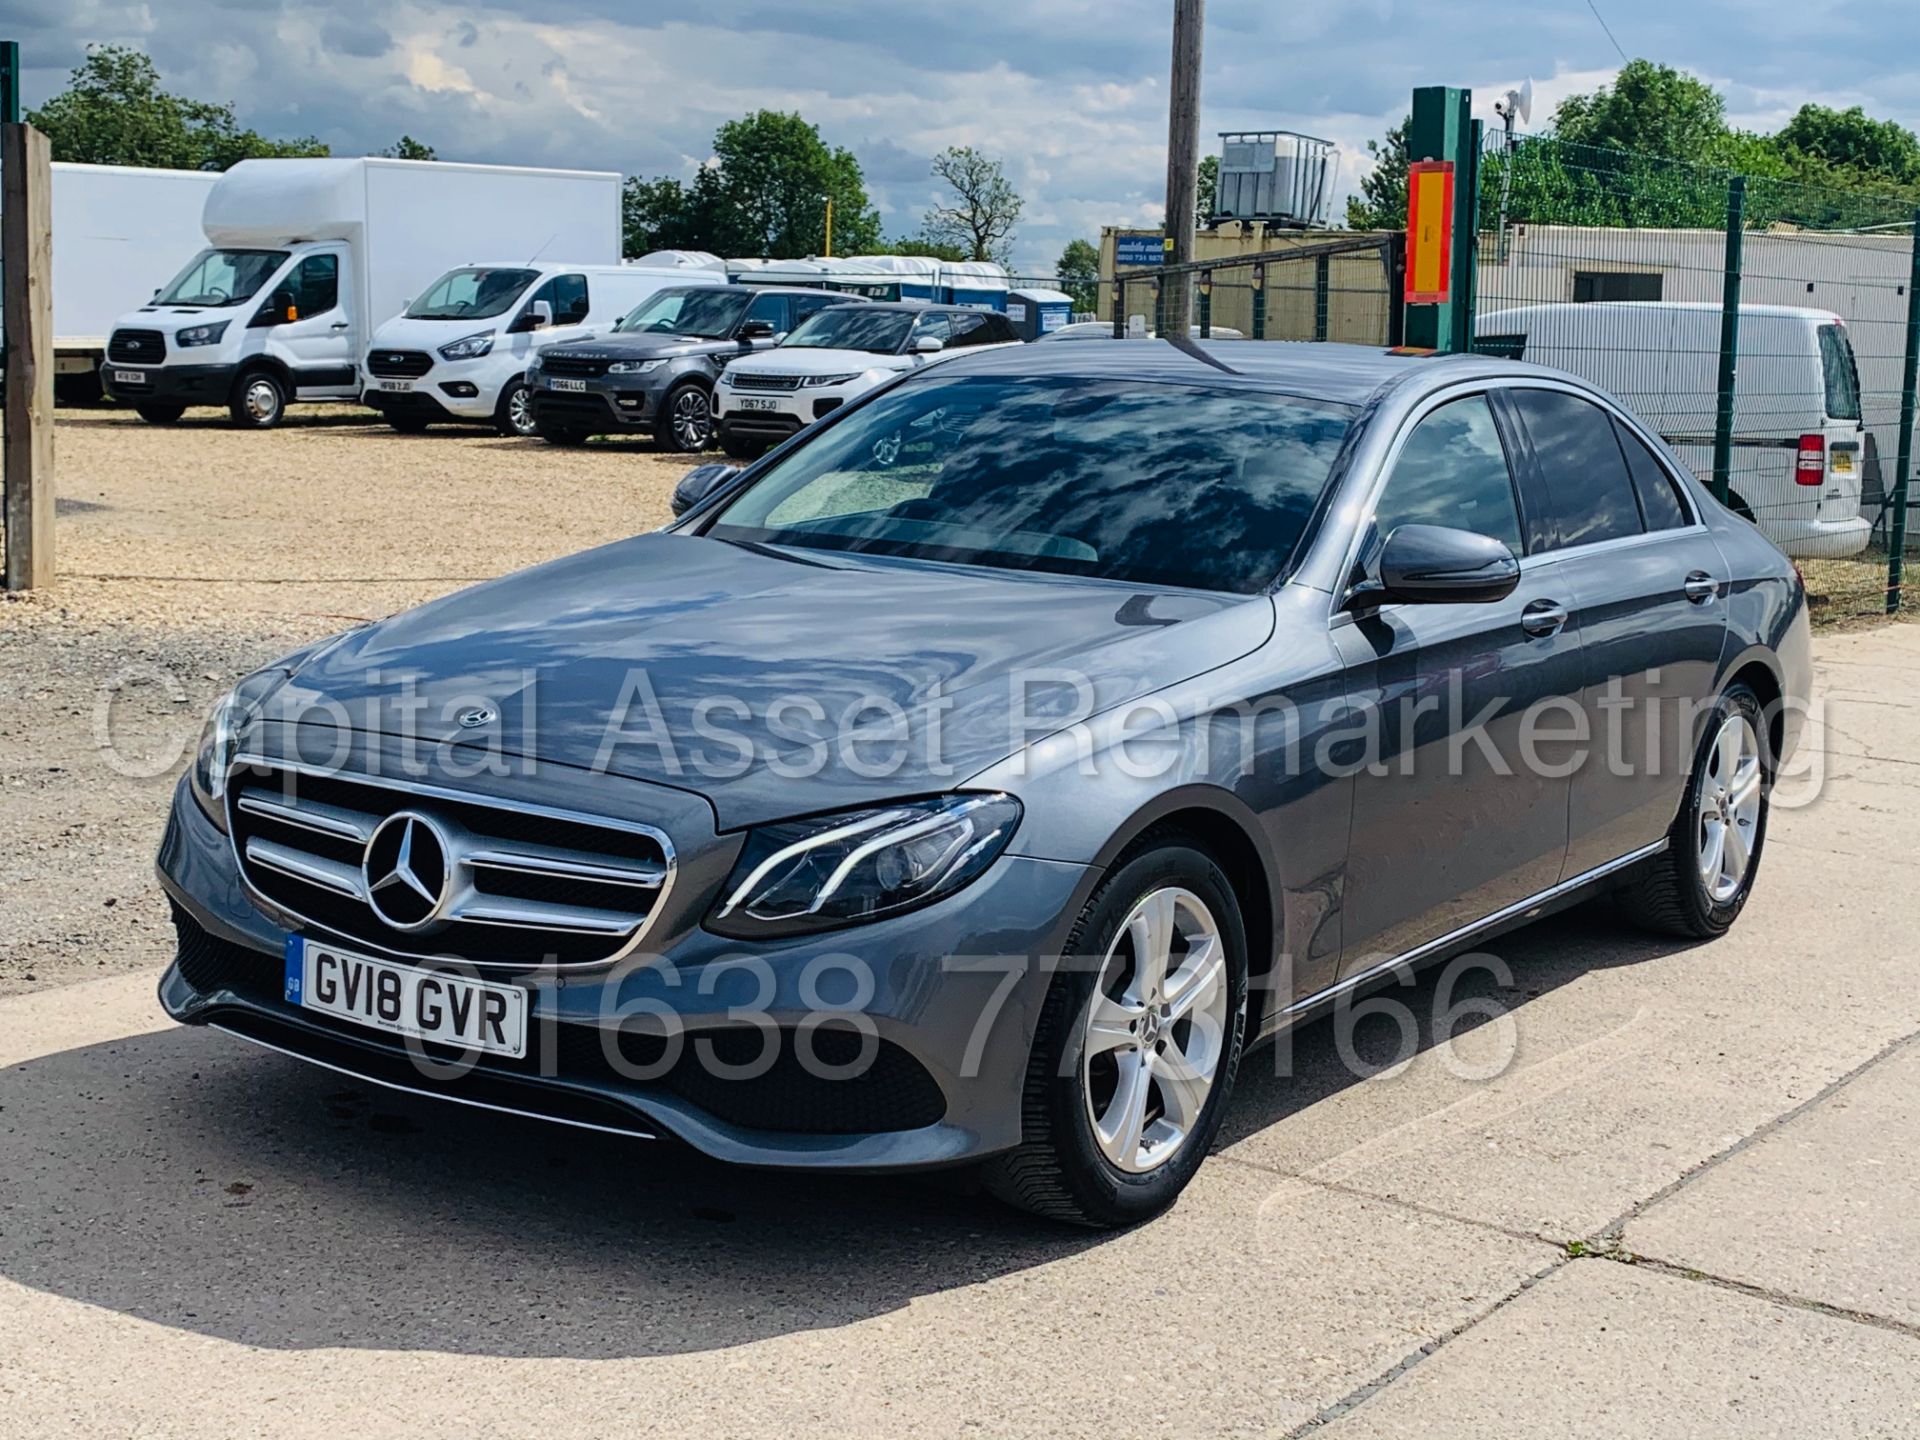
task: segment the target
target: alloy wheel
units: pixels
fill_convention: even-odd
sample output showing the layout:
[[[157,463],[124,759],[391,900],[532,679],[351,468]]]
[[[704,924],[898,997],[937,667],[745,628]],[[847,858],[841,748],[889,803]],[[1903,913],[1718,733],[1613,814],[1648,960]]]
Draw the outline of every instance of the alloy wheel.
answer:
[[[688,387],[675,399],[671,413],[671,423],[676,443],[682,450],[691,452],[705,449],[710,444],[712,428],[710,403],[706,394],[697,388]]]
[[[1701,881],[1714,904],[1725,904],[1738,894],[1750,867],[1762,801],[1763,775],[1757,734],[1748,716],[1741,712],[1728,717],[1715,736],[1700,781],[1697,863]]]
[[[1190,890],[1168,886],[1151,892],[1134,906],[1106,954],[1087,1013],[1081,1073],[1084,1100],[1100,1150],[1118,1169],[1137,1174],[1153,1171],[1172,1159],[1198,1124],[1217,1075],[1226,1044],[1229,985],[1225,947],[1218,924],[1205,903]]]
[[[522,384],[510,392],[507,405],[507,416],[510,428],[516,436],[529,437],[536,433],[536,428],[530,390]]]

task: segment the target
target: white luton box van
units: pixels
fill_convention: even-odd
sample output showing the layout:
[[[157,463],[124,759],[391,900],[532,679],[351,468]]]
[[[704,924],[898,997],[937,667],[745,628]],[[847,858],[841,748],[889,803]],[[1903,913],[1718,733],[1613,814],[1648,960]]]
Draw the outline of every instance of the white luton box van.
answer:
[[[479,256],[564,257],[577,264],[616,264],[619,258],[620,180],[618,174],[380,159],[303,158],[244,160],[220,177],[207,196],[201,225],[207,244],[148,304],[118,319],[100,372],[105,390],[154,423],[170,423],[191,405],[225,406],[237,424],[263,429],[279,422],[289,401],[357,400],[363,390],[360,358],[375,328],[451,267]]]
[[[719,268],[661,256],[662,264],[607,265],[498,263],[460,266],[435,279],[400,315],[377,327],[365,357],[364,401],[401,433],[419,433],[435,422],[491,423],[504,434],[531,436],[536,433],[525,375],[537,347],[603,335],[631,310],[663,287],[726,282]]]
[[[1831,558],[1855,555],[1868,544],[1872,523],[1861,514],[1865,431],[1855,356],[1841,316],[1818,309],[1759,304],[1739,306],[1729,503],[1793,558]],[[1708,302],[1647,302],[1550,303],[1483,314],[1475,325],[1479,348],[1572,372],[1612,392],[1658,432],[1703,479],[1710,479],[1717,409],[1721,306]]]

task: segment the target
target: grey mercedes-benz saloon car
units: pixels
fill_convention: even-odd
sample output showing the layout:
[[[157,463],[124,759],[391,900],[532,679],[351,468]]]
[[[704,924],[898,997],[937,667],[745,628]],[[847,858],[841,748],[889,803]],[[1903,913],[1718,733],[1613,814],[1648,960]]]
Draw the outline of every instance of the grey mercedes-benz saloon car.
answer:
[[[1516,363],[1340,347],[1146,342],[979,351],[876,389],[744,470],[703,469],[682,488],[690,508],[668,527],[479,586],[313,646],[249,677],[218,706],[176,799],[158,861],[180,936],[160,993],[168,1012],[385,1086],[687,1145],[748,1165],[876,1170],[977,1165],[995,1193],[1050,1216],[1124,1224],[1168,1205],[1205,1157],[1247,1046],[1556,907],[1605,892],[1660,931],[1710,938],[1735,921],[1756,879],[1775,770],[1795,742],[1810,669],[1806,600],[1794,568],[1609,397],[1572,377]]]

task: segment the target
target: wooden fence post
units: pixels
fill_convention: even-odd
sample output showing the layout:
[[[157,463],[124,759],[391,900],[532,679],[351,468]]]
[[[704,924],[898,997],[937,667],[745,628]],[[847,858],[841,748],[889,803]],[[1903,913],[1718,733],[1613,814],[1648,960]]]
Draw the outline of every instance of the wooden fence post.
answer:
[[[26,123],[0,123],[0,263],[5,339],[4,462],[5,586],[9,591],[45,587],[54,580],[53,374],[54,370],[51,277],[51,188],[50,147],[47,137]]]

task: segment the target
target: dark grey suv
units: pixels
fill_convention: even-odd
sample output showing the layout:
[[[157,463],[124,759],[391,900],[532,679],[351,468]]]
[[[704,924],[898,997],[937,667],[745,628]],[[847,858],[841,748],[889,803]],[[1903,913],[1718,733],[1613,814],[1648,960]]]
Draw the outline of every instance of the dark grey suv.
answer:
[[[1387,986],[1512,927],[1602,893],[1662,933],[1705,940],[1731,927],[1755,884],[1776,768],[1797,742],[1811,672],[1806,596],[1792,565],[1609,396],[1563,373],[1480,357],[1420,358],[1341,346],[1148,342],[995,348],[956,356],[868,392],[751,467],[689,475],[674,525],[461,592],[305,649],[246,679],[218,708],[176,797],[158,863],[180,938],[160,996],[169,1013],[383,1085],[625,1134],[675,1137],[717,1158],[768,1167],[892,1170],[974,1164],[994,1192],[1042,1213],[1094,1225],[1133,1222],[1168,1205],[1207,1155],[1246,1047]]]
[[[715,437],[711,400],[715,379],[729,359],[771,346],[807,318],[826,306],[864,303],[857,297],[831,291],[769,286],[709,285],[672,287],[658,291],[627,315],[607,335],[541,348],[526,373],[537,434],[556,445],[578,445],[594,434],[646,432],[664,449],[692,453],[709,448]]]

